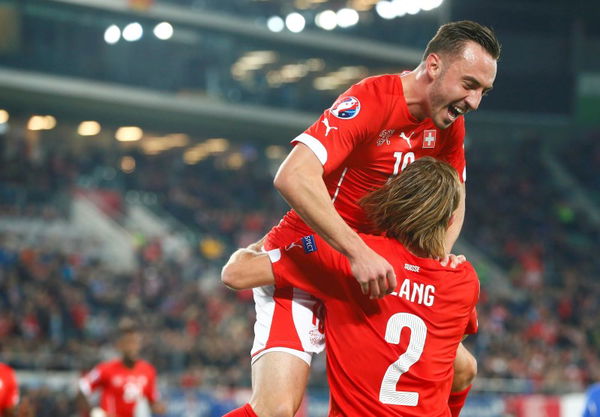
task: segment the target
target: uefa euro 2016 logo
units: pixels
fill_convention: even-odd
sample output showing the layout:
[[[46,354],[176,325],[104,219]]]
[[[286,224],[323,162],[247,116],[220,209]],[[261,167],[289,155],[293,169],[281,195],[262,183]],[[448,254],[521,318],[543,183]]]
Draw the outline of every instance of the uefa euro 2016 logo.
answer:
[[[341,98],[335,102],[333,106],[330,109],[330,113],[336,117],[342,119],[351,119],[358,115],[360,108],[360,103],[358,99],[352,96],[349,97]]]

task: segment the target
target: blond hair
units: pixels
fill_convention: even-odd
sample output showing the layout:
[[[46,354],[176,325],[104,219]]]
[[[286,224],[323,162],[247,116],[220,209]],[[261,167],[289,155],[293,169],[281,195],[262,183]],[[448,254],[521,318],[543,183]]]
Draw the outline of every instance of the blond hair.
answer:
[[[435,258],[445,256],[445,235],[452,215],[458,206],[460,198],[460,183],[455,169],[448,164],[430,157],[425,157],[417,160],[404,169],[401,174],[389,180],[385,185],[362,198],[359,202],[375,227],[388,236],[398,240],[417,255]]]

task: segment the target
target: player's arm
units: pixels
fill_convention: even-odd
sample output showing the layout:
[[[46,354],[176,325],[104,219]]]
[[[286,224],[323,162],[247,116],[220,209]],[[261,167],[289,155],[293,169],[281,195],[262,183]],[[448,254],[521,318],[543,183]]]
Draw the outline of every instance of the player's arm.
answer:
[[[156,371],[152,366],[148,376],[149,378],[149,383],[146,385],[144,394],[148,400],[152,413],[162,415],[166,413],[167,409],[166,405],[160,398],[160,393],[158,389],[157,382],[157,378]]]
[[[90,397],[95,389],[101,386],[103,379],[103,367],[101,365],[95,367],[78,380],[78,391],[76,399],[77,408],[83,416],[88,416],[91,410]]]
[[[16,407],[11,407],[5,409],[2,414],[2,417],[16,417],[17,415]]]
[[[88,397],[80,390],[78,390],[76,401],[77,408],[79,411],[80,415],[87,416],[88,416],[91,410],[91,406],[89,402]]]
[[[222,269],[221,278],[223,283],[230,288],[237,290],[253,288],[266,285],[273,285],[275,282],[270,260],[268,254],[247,248],[245,249],[240,249],[233,253],[227,263]]]
[[[300,142],[292,151],[280,167],[276,175],[274,182],[275,187],[306,223],[331,246],[346,256],[350,262],[352,273],[361,286],[363,293],[378,297],[383,297],[387,291],[391,291],[396,285],[395,273],[389,262],[368,247],[355,231],[350,228],[335,210],[323,179],[324,168],[320,161],[310,148]]]

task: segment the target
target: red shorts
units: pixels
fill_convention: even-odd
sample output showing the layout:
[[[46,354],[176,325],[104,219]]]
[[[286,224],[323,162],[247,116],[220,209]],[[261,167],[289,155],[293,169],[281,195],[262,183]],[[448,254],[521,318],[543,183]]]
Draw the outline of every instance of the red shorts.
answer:
[[[312,354],[324,351],[325,343],[323,328],[319,326],[319,310],[322,306],[319,300],[307,293],[298,289],[290,287],[282,287],[266,286],[254,289],[254,296],[256,312],[256,322],[254,327],[255,337],[251,353],[253,363],[265,353],[273,351],[284,351],[300,358],[310,365]],[[268,250],[284,247],[313,232],[309,229],[299,230],[287,227],[282,222],[268,233],[263,249]]]

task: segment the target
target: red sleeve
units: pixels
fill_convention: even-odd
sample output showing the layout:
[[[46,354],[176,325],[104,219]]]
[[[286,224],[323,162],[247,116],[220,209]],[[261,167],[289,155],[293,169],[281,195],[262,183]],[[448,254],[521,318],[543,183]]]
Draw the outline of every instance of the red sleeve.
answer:
[[[337,169],[348,156],[360,143],[377,136],[388,117],[390,102],[387,98],[389,91],[384,91],[387,84],[380,77],[373,77],[364,80],[354,85],[340,96],[329,109],[325,110],[319,119],[303,133],[293,139],[292,143],[304,143],[313,151],[323,165],[325,175]]]
[[[449,128],[448,135],[445,139],[446,144],[443,152],[439,158],[453,166],[456,170],[462,183],[466,182],[466,163],[464,146],[465,126],[464,117],[461,117]]]
[[[91,395],[92,392],[98,388],[104,385],[104,381],[107,380],[107,368],[106,364],[101,363],[95,367],[82,377],[79,381],[79,388],[82,393],[87,396]]]
[[[469,318],[469,321],[465,330],[465,334],[474,334],[478,332],[478,320],[477,311],[474,307]]]
[[[14,370],[8,368],[5,377],[6,390],[6,394],[4,398],[4,402],[2,405],[2,409],[10,409],[14,407],[18,404],[19,400],[19,389]]]
[[[286,247],[272,250],[268,252],[272,264],[276,286],[292,286],[310,293],[315,296],[324,300],[328,298],[337,298],[341,297],[340,290],[344,282],[355,282],[349,279],[350,271],[347,259],[328,245],[325,241],[316,235],[308,235]]]
[[[151,365],[149,368],[148,383],[145,390],[144,394],[150,403],[151,404],[157,402],[160,398],[160,394],[158,390],[156,378],[156,370]]]
[[[478,278],[476,272],[472,267],[472,273],[474,277],[476,285],[475,294],[472,303],[472,308],[467,325],[465,330],[465,334],[474,334],[478,332],[478,317],[477,313],[476,306],[479,300],[480,292],[480,286]]]

